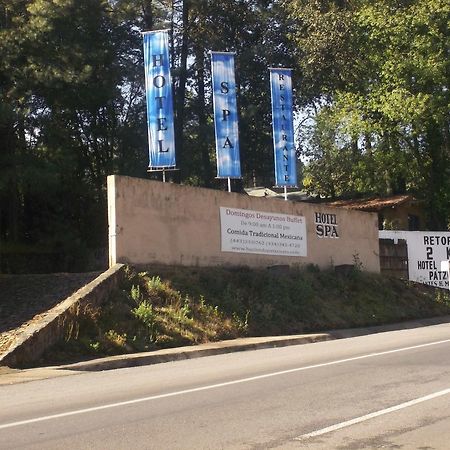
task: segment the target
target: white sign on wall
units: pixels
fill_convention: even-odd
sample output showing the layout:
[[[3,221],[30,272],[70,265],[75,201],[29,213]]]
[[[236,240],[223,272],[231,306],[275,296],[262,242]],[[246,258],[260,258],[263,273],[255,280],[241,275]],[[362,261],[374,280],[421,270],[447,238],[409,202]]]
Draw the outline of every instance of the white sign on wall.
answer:
[[[231,252],[288,256],[307,256],[306,226],[304,217],[284,214],[220,207],[221,239],[221,250],[225,252]]]
[[[407,243],[408,255],[408,262],[409,280],[418,282],[436,287],[445,288],[449,288],[449,276],[448,272],[441,269],[441,261],[450,259],[450,232],[390,231],[383,230],[379,232],[380,239],[405,239]]]

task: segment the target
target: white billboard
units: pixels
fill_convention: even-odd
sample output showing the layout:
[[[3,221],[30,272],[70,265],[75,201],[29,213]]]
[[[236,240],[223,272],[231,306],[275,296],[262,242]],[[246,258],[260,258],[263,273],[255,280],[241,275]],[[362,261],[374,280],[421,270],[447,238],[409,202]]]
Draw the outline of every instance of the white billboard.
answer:
[[[226,252],[231,252],[300,257],[307,257],[306,225],[304,217],[277,213],[256,211],[224,207],[220,207],[221,241],[221,251]]]
[[[428,231],[424,232],[418,231],[395,231],[381,230],[379,234],[380,239],[405,239],[407,244],[408,254],[408,264],[409,280],[418,282],[436,287],[445,288],[449,288],[449,273],[441,269],[441,262],[450,259],[450,232],[436,232]]]

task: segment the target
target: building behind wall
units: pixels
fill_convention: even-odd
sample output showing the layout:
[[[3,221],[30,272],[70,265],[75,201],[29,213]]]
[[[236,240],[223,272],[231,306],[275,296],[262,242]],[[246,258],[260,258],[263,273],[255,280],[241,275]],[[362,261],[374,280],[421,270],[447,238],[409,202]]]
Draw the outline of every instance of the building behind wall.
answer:
[[[423,201],[417,200],[411,195],[397,195],[389,197],[377,197],[361,199],[340,200],[326,203],[330,206],[339,207],[356,210],[370,212],[374,212],[378,214],[379,230],[397,230],[420,231],[425,230],[426,220],[423,208]]]

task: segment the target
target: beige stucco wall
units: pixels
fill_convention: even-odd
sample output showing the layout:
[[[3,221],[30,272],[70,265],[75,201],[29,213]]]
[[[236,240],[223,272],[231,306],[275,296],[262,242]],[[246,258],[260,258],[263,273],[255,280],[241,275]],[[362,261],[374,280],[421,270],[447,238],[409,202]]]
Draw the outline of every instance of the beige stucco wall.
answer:
[[[247,195],[120,176],[108,176],[109,247],[110,265],[120,262],[135,264],[148,264],[155,263],[196,266],[233,265],[246,265],[252,267],[263,267],[280,264],[289,265],[314,263],[323,268],[333,265],[354,264],[356,254],[366,271],[379,272],[378,237],[378,223],[377,214],[334,208],[306,203],[299,203],[278,199],[256,198]],[[221,240],[220,207],[305,216],[307,235],[307,257],[280,256],[221,252]],[[315,212],[336,214],[338,238],[319,238],[316,233]]]

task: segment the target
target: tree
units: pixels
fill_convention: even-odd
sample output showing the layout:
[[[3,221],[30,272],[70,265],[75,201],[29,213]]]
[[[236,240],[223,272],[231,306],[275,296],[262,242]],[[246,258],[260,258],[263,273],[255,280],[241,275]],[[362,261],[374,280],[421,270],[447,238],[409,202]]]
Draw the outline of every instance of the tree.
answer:
[[[136,127],[135,116],[142,120],[142,88],[136,89],[136,75],[130,69],[136,58],[134,52],[127,52],[126,45],[134,36],[132,29],[118,19],[120,10],[112,9],[106,0],[50,1],[35,0],[30,2],[4,1],[1,6],[0,50],[2,54],[0,77],[2,108],[0,115],[0,131],[2,144],[0,190],[0,209],[2,213],[1,234],[2,242],[39,246],[42,251],[64,253],[66,260],[66,268],[77,266],[74,255],[83,253],[83,248],[96,248],[106,245],[106,217],[105,176],[120,167],[126,170],[127,164],[121,161],[134,158],[127,141],[130,129],[145,136],[145,126]]]
[[[449,123],[448,112],[449,96],[448,21],[450,9],[447,2],[438,0],[386,1],[362,0],[357,2],[329,1],[310,2],[309,7],[301,8],[302,2],[289,2],[292,16],[299,21],[293,38],[302,49],[298,62],[302,70],[305,96],[308,102],[327,106],[326,110],[318,109],[318,129],[315,137],[320,139],[320,127],[324,128],[323,119],[330,118],[329,126],[337,132],[334,144],[343,156],[348,140],[352,141],[356,151],[351,176],[347,176],[348,183],[341,188],[341,195],[368,193],[386,194],[405,191],[414,192],[428,199],[429,226],[435,229],[445,229],[450,217],[449,188]],[[314,168],[322,158],[318,153],[309,170],[311,186],[324,182],[322,173]],[[359,174],[371,182],[355,185],[354,180]],[[327,74],[330,62],[326,55],[333,55],[332,63],[337,69]],[[328,145],[325,139],[315,146],[323,150]]]
[[[191,50],[188,54],[188,64],[186,68],[188,92],[185,98],[184,114],[178,114],[176,119],[182,119],[184,124],[183,135],[183,163],[182,172],[184,180],[195,180],[200,184],[211,184],[211,165],[215,157],[213,131],[211,79],[209,50],[235,52],[236,78],[238,89],[238,106],[240,113],[239,123],[242,173],[246,184],[252,183],[254,176],[258,183],[266,185],[273,183],[273,157],[271,132],[269,66],[290,65],[290,45],[286,37],[289,30],[285,15],[285,11],[277,1],[259,0],[227,0],[223,2],[214,2],[210,0],[196,2],[189,2],[189,18],[184,23],[183,43]],[[184,116],[189,117],[188,121],[184,120]]]

